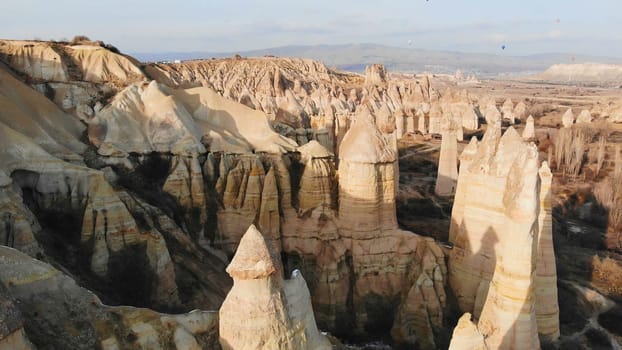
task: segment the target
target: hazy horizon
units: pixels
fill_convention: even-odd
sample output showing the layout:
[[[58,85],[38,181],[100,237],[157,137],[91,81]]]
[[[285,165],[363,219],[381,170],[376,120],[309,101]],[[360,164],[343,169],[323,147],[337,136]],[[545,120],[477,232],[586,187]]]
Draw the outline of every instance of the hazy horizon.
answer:
[[[619,0],[583,1],[527,1],[511,3],[488,0],[475,0],[467,2],[432,0],[402,1],[386,2],[379,5],[377,1],[313,1],[281,2],[272,0],[259,2],[246,1],[210,2],[191,0],[176,3],[159,0],[88,2],[73,0],[46,1],[25,0],[0,4],[0,19],[4,28],[0,36],[9,39],[70,39],[75,35],[84,35],[111,43],[125,52],[224,52],[247,51],[294,45],[337,45],[367,43],[406,48],[519,56],[547,53],[571,53],[622,58],[622,4]]]

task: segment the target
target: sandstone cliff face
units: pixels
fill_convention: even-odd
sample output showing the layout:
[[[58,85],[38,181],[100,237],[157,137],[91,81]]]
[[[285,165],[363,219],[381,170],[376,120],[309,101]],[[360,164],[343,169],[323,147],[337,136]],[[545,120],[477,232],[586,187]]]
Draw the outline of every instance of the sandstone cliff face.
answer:
[[[125,87],[132,83],[146,79],[139,62],[130,57],[110,51],[99,44],[72,46],[68,43],[54,42],[22,41],[2,40],[0,44],[0,60],[14,71],[18,72],[27,82],[39,92],[51,100],[64,111],[77,117],[83,121],[87,121],[108,102],[109,98]]]
[[[526,125],[524,131],[523,129],[522,138],[525,140],[529,140],[535,138],[535,134],[534,119],[531,115],[528,116],[526,120]]]
[[[126,56],[118,54],[99,46],[82,45],[72,46],[67,44],[29,41],[16,41],[2,40],[0,44],[0,57],[13,68],[33,78],[47,81],[62,82],[73,80],[79,80],[93,82],[118,82],[122,84],[132,81],[142,80],[145,76],[135,60]]]
[[[10,297],[21,300],[16,305],[23,316],[30,340],[38,347],[68,348],[75,349],[117,349],[138,346],[143,348],[158,349],[174,348],[179,349],[190,349],[213,348],[217,343],[217,332],[218,316],[215,312],[195,311],[187,314],[173,315],[162,314],[146,309],[126,307],[111,307],[103,305],[95,295],[76,284],[74,280],[47,264],[31,258],[13,249],[0,246],[0,285]],[[23,338],[24,333],[18,330],[10,335],[10,339],[0,337],[0,345],[4,342],[18,346],[11,349],[30,349],[27,340]],[[15,329],[16,324],[8,329]]]
[[[88,147],[80,142],[84,128],[78,120],[62,112],[51,102],[10,75],[4,68],[0,66],[0,105],[0,148],[0,237],[3,243],[38,258],[58,261],[78,276],[86,276],[92,287],[112,293],[112,300],[157,307],[218,306],[225,294],[217,289],[226,289],[228,284],[224,269],[224,262],[212,262],[212,266],[200,264],[190,279],[186,272],[189,267],[179,270],[182,262],[188,263],[193,253],[198,260],[209,261],[211,253],[199,252],[195,243],[186,241],[172,259],[167,240],[172,239],[179,243],[181,230],[175,222],[162,213],[155,222],[147,216],[147,203],[136,204],[138,200],[108,183],[118,177],[110,168],[108,175],[84,166],[83,159],[91,164],[99,161],[82,155]],[[201,226],[196,235],[202,234],[205,212],[205,198],[202,173],[197,157],[180,157],[172,169],[169,181],[163,181],[161,186],[174,194],[181,205],[197,210]],[[189,291],[195,288],[188,281],[206,276],[213,274],[212,283],[219,288],[204,288],[204,292],[210,291],[210,297]],[[186,232],[193,230],[180,222]],[[187,215],[194,217],[194,211],[188,210]],[[216,271],[220,267],[222,276]]]
[[[304,165],[304,169],[300,181],[300,188],[298,192],[298,209],[303,212],[319,207],[324,208],[335,209],[336,203],[335,193],[336,181],[336,171],[333,159],[334,155],[331,153],[318,142],[314,140],[298,148],[301,155],[301,161]]]
[[[377,129],[370,114],[360,114],[342,141],[340,148],[339,180],[339,213],[341,234],[345,237],[359,239],[365,239],[377,235],[378,230],[388,230],[397,229],[397,220],[395,212],[395,203],[397,167],[397,159],[393,148]]]
[[[220,343],[223,349],[332,349],[327,338],[320,334],[317,328],[311,307],[310,295],[305,282],[299,272],[295,271],[291,280],[284,280],[282,276],[283,270],[278,255],[273,251],[255,226],[251,225],[242,238],[235,255],[227,269],[234,281],[234,285],[220,309]]]
[[[552,232],[548,217],[550,178],[544,164],[540,174],[538,170],[538,154],[534,145],[523,142],[514,129],[510,128],[501,137],[498,123],[491,124],[479,146],[473,140],[463,155],[457,191],[452,217],[450,240],[454,245],[449,258],[449,281],[462,311],[472,313],[477,321],[477,330],[485,339],[486,346],[496,348],[539,348],[539,336],[548,340],[555,340],[559,333],[556,290],[556,280],[548,265],[555,256],[550,239]],[[539,264],[542,278],[536,277]]]

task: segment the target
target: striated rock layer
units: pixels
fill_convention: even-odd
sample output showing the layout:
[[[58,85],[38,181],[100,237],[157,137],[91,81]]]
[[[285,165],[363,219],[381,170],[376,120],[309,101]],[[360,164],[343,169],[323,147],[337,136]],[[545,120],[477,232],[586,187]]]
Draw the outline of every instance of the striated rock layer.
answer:
[[[289,281],[282,278],[283,270],[279,258],[269,246],[255,226],[251,225],[242,238],[235,255],[227,269],[227,271],[235,281],[220,310],[220,343],[223,349],[332,349],[331,345],[327,338],[318,331],[311,307],[310,295],[302,275],[296,270]]]
[[[491,124],[480,144],[473,142],[466,148],[462,157],[468,162],[462,162],[458,184],[458,190],[452,214],[450,239],[454,246],[449,258],[449,282],[463,312],[472,313],[477,321],[477,329],[484,337],[486,346],[493,348],[533,349],[540,346],[539,336],[544,340],[555,340],[559,335],[559,319],[550,216],[550,171],[545,163],[538,171],[538,155],[535,145],[524,143],[513,128],[509,128],[502,136],[498,123]],[[455,338],[451,343],[463,341]]]

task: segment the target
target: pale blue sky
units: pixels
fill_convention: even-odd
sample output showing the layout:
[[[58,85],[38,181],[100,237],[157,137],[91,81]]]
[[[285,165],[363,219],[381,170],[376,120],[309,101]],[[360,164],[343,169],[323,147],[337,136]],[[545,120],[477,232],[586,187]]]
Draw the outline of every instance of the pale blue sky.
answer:
[[[261,1],[157,0],[0,0],[0,38],[21,38],[60,39],[82,34],[114,44],[125,52],[197,51],[228,52],[291,45],[374,43],[405,47],[472,52],[498,53],[502,44],[508,46],[503,54],[522,55],[550,52],[563,52],[622,57],[622,0],[457,0],[351,1],[325,0],[305,1],[295,0],[283,1],[265,0]]]

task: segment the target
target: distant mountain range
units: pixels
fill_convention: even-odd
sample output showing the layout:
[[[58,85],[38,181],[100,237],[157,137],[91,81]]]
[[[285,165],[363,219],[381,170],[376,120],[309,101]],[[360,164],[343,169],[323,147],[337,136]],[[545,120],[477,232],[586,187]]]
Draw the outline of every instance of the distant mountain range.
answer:
[[[231,57],[236,54],[249,57],[271,55],[281,57],[300,57],[316,59],[324,62],[327,66],[349,71],[363,72],[366,65],[374,63],[383,63],[390,72],[417,72],[444,73],[453,74],[458,68],[466,75],[474,74],[479,77],[489,77],[513,75],[528,75],[542,72],[553,64],[564,63],[584,63],[593,62],[615,64],[622,64],[622,58],[602,57],[561,53],[551,53],[523,56],[512,56],[501,53],[497,55],[488,54],[440,51],[393,47],[374,44],[350,44],[346,45],[286,46],[257,50],[221,53],[205,52],[171,52],[149,53],[133,53],[132,55],[142,61],[166,61]]]

